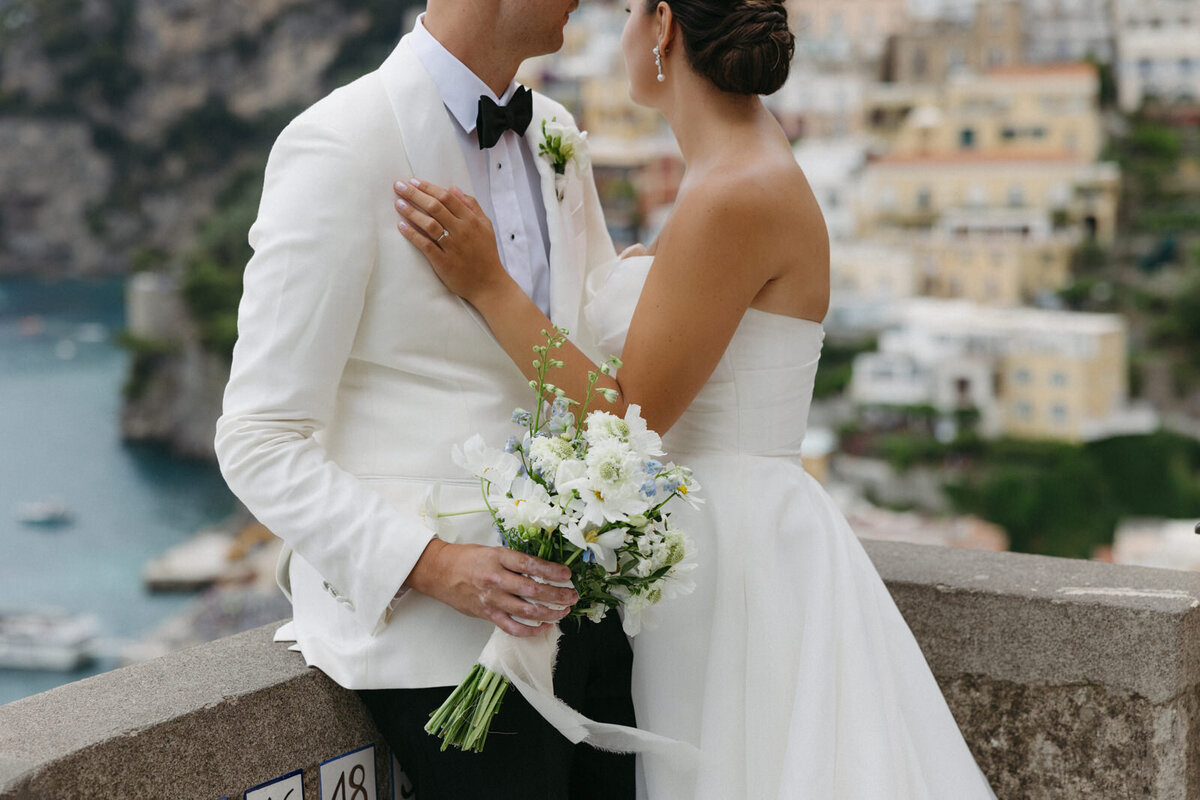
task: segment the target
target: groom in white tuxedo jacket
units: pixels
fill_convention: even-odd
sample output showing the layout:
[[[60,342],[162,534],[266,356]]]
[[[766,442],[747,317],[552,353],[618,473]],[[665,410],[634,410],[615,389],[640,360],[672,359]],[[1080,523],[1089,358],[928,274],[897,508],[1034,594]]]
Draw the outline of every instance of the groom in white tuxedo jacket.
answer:
[[[560,614],[520,598],[573,602],[573,591],[535,584],[521,572],[562,578],[557,567],[500,548],[486,513],[438,518],[438,513],[481,508],[480,487],[451,462],[451,447],[478,432],[495,444],[512,434],[511,409],[533,402],[528,385],[470,306],[444,288],[423,257],[397,230],[392,181],[419,178],[471,192],[491,215],[504,265],[556,324],[576,332],[586,270],[615,258],[588,164],[572,164],[557,186],[552,165],[538,153],[543,119],[574,124],[565,108],[535,93],[527,129],[503,131],[492,147],[481,147],[475,116],[482,96],[502,106],[526,92],[511,81],[522,59],[561,47],[563,26],[578,0],[430,0],[427,12],[379,69],[330,94],[296,118],[280,135],[269,158],[259,216],[249,235],[255,254],[246,268],[237,342],[215,445],[223,474],[250,511],[287,544],[277,577],[293,603],[293,621],[277,634],[342,686],[360,691],[421,798],[632,797],[632,759],[571,746],[511,691],[483,754],[442,753],[420,726],[474,662],[495,626],[523,633],[509,613],[550,621]],[[593,718],[632,725],[628,643],[612,620],[599,626],[566,624],[554,683],[560,696]]]

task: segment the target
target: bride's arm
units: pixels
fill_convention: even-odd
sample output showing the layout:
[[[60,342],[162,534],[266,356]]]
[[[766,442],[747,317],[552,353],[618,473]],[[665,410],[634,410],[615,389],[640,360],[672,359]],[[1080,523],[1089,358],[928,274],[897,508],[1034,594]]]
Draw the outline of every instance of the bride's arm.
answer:
[[[622,355],[623,365],[616,379],[601,377],[600,387],[618,389],[619,399],[610,405],[600,396],[592,406],[622,414],[628,404],[639,404],[648,426],[662,433],[669,429],[692,401],[723,354],[745,310],[772,276],[769,255],[770,225],[779,221],[778,211],[749,192],[749,187],[733,185],[726,191],[694,192],[677,205],[670,227],[659,240],[654,264],[639,300]],[[503,268],[497,253],[492,225],[474,200],[456,188],[447,190],[429,183],[397,186],[400,231],[425,255],[446,287],[472,304],[484,318],[506,353],[528,378],[534,378],[532,346],[545,342],[541,332],[552,324]],[[574,345],[567,343],[555,356],[566,364],[549,378],[575,400],[584,398],[588,372],[597,367]]]

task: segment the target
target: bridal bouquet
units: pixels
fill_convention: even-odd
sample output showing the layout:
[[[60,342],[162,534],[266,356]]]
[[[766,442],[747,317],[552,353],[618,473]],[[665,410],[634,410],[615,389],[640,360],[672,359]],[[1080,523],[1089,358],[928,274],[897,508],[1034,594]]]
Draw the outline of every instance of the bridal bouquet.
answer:
[[[611,608],[623,608],[623,630],[632,637],[642,628],[642,611],[661,600],[690,592],[691,546],[686,535],[674,526],[666,504],[678,497],[694,504],[698,486],[688,468],[663,462],[660,436],[647,428],[637,405],[630,405],[623,418],[601,411],[586,411],[597,392],[615,402],[616,390],[595,388],[601,374],[613,375],[621,362],[614,357],[589,374],[587,393],[581,405],[545,379],[549,369],[563,366],[552,354],[565,343],[565,330],[545,332],[547,344],[534,347],[537,379],[529,382],[539,400],[532,412],[515,409],[512,420],[526,430],[521,437],[511,437],[503,450],[488,447],[478,434],[453,451],[455,462],[480,478],[483,498],[504,546],[571,567],[571,583],[580,597],[568,616],[599,622]],[[497,628],[478,662],[442,706],[433,713],[425,731],[443,738],[442,750],[449,746],[482,752],[490,725],[511,682],[557,727],[579,727],[574,720],[560,725],[552,716],[572,715],[583,723],[600,726],[571,711],[553,697],[549,684],[559,627],[549,624],[553,639],[513,637]]]

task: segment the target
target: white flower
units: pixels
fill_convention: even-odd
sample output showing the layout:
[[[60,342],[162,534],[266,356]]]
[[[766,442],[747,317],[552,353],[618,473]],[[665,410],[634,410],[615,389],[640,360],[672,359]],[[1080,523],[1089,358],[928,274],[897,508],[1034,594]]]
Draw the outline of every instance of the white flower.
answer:
[[[592,553],[596,562],[608,572],[615,570],[617,565],[616,551],[625,544],[628,528],[618,528],[601,533],[598,528],[586,522],[571,522],[563,528],[564,537],[578,548]]]
[[[628,427],[627,441],[633,451],[644,459],[654,456],[663,455],[661,436],[648,428],[645,421],[640,414],[640,406],[636,404],[629,404],[624,417],[624,421]]]
[[[584,436],[590,447],[615,440],[625,445],[629,451],[637,455],[644,461],[651,457],[663,454],[661,438],[657,433],[648,429],[640,414],[640,405],[630,404],[623,419],[608,412],[594,411],[588,414]]]
[[[539,436],[534,438],[530,444],[529,449],[532,466],[544,477],[549,481],[554,482],[559,467],[565,460],[574,458],[574,450],[570,441],[558,436]]]
[[[468,439],[461,449],[456,444],[452,450],[452,459],[455,464],[506,491],[521,468],[521,461],[516,455],[486,446],[481,435],[477,434]]]
[[[554,530],[563,520],[562,510],[555,504],[545,488],[536,482],[527,478],[521,478],[514,481],[510,490],[511,497],[506,496],[496,502],[496,513],[508,528],[524,527],[528,530]]]
[[[557,155],[552,156],[552,163],[563,166],[572,165],[580,172],[590,164],[590,157],[587,141],[587,133],[579,130],[575,126],[559,122],[554,118],[543,122],[544,141],[548,151],[556,151]]]
[[[643,619],[644,612],[654,603],[646,594],[632,594],[623,587],[614,587],[612,594],[622,600],[622,626],[625,634],[632,637],[640,633],[644,625],[648,620]],[[645,627],[652,627],[646,624]]]
[[[420,513],[422,521],[425,526],[436,534],[439,532],[439,521],[440,519],[439,510],[441,482],[434,482],[427,491]]]
[[[601,603],[595,603],[587,609],[584,613],[591,622],[598,623],[602,621],[607,613],[608,607]]]

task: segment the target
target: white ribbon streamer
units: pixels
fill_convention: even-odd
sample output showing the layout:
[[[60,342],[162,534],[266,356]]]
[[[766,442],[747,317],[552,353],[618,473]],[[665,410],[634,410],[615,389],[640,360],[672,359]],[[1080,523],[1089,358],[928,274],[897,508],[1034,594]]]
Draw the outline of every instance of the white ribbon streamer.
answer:
[[[536,637],[513,637],[497,627],[478,659],[480,665],[505,677],[547,721],[573,743],[585,743],[604,751],[652,753],[665,757],[679,769],[695,768],[699,762],[699,752],[693,745],[636,728],[591,720],[556,697],[553,692],[553,670],[560,633],[558,624],[544,624]]]

